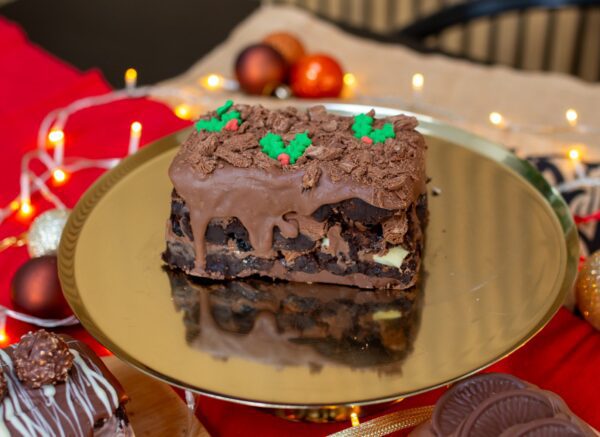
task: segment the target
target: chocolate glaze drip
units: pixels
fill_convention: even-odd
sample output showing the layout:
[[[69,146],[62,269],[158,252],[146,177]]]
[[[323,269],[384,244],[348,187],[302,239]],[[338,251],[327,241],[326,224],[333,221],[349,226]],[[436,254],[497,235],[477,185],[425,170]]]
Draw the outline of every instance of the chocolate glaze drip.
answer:
[[[375,121],[376,128],[386,122],[393,123],[397,138],[375,145],[366,145],[353,136],[351,129],[352,118],[327,114],[323,107],[314,107],[305,112],[290,108],[284,110],[270,111],[259,106],[236,105],[244,120],[238,132],[194,132],[183,146],[170,167],[169,174],[177,193],[183,198],[189,209],[195,249],[196,271],[202,271],[206,264],[206,231],[211,219],[237,217],[248,231],[250,241],[257,257],[269,257],[272,253],[273,234],[276,229],[286,238],[295,238],[299,233],[299,221],[285,216],[293,215],[309,217],[321,206],[353,198],[357,198],[379,208],[390,210],[402,210],[414,203],[425,190],[425,173],[424,169],[425,147],[423,139],[415,130],[416,121],[413,117],[399,116]],[[294,133],[308,131],[313,143],[294,165],[284,168],[260,151],[259,139],[268,132],[280,133],[287,141]]]

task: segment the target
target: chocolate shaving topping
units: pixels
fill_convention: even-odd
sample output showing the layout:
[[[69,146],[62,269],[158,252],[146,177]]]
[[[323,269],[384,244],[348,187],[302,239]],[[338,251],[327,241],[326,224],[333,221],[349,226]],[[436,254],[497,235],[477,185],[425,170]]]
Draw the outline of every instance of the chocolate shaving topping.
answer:
[[[74,358],[67,345],[63,340],[56,335],[43,330],[40,330],[35,332],[31,332],[23,336],[17,346],[15,347],[13,357],[16,373],[19,380],[31,388],[37,388],[47,384],[54,384],[65,381],[73,364]]]
[[[397,138],[388,138],[384,143],[368,144],[355,137],[351,128],[354,118],[328,113],[323,106],[315,106],[305,110],[290,107],[276,110],[269,110],[263,107],[237,104],[233,108],[241,113],[242,123],[237,131],[207,132],[194,132],[182,146],[179,157],[192,165],[200,174],[205,176],[224,166],[243,168],[259,168],[266,171],[281,172],[301,171],[306,176],[303,180],[303,189],[318,183],[318,178],[325,175],[333,182],[352,181],[362,185],[373,187],[375,198],[392,202],[384,207],[405,207],[405,199],[419,195],[416,191],[409,197],[400,193],[405,189],[421,191],[425,183],[424,164],[426,147],[422,136],[416,131],[417,121],[414,117],[399,115],[374,120],[373,127],[378,129],[386,123],[392,123]],[[287,145],[298,133],[307,132],[312,143],[294,164],[282,168],[280,163],[264,154],[258,141],[269,132],[281,135]],[[369,111],[368,115],[375,116],[375,111]],[[320,171],[312,169],[316,165]],[[215,115],[211,113],[203,118]]]
[[[213,154],[217,157],[222,159],[235,167],[246,168],[252,166],[252,158],[247,156],[243,154],[238,154],[231,150],[224,147],[221,147]]]
[[[224,148],[229,149],[233,151],[242,151],[254,148],[259,147],[258,140],[254,133],[248,133],[233,135],[225,139],[223,143]]]
[[[382,223],[383,233],[384,239],[388,242],[394,245],[399,245],[403,243],[405,234],[408,230],[408,222],[405,216],[393,216]]]
[[[199,170],[202,174],[207,175],[213,172],[217,167],[217,163],[216,159],[202,156],[198,160],[198,161],[193,164],[195,168]]]
[[[217,138],[213,136],[209,136],[201,145],[199,149],[200,154],[204,156],[209,156],[213,154],[217,149],[219,142]]]
[[[310,189],[316,186],[319,180],[321,174],[321,170],[316,162],[312,162],[306,169],[304,175],[302,179],[302,187],[305,189]]]
[[[384,183],[384,187],[387,189],[391,191],[395,191],[401,189],[405,184],[408,176],[404,174],[403,174],[399,176],[391,179],[387,179]]]

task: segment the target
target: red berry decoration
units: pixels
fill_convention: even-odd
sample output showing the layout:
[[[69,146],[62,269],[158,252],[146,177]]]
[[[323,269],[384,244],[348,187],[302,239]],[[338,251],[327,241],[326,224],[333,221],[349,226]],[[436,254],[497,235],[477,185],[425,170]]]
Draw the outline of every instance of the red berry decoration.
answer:
[[[30,259],[19,268],[11,281],[11,300],[15,309],[36,317],[52,319],[60,319],[73,314],[63,295],[58,276],[56,255],[49,255]]]
[[[282,153],[277,156],[277,160],[281,163],[282,166],[288,166],[290,163],[290,156],[286,153]]]
[[[235,118],[230,120],[225,124],[224,129],[230,131],[237,131],[239,127],[239,122],[237,118]]]
[[[279,52],[269,45],[263,44],[256,44],[248,47],[241,52],[238,56],[235,63],[235,74],[242,90],[250,94],[270,95],[274,92],[275,88],[284,82],[287,74],[287,65],[285,60]]]
[[[367,144],[373,144],[373,140],[369,137],[368,136],[364,136],[362,137],[361,138],[362,142],[366,143]]]
[[[337,61],[331,57],[323,54],[307,55],[302,58],[292,67],[290,79],[290,84],[294,95],[298,97],[312,98],[333,97],[338,97],[343,87],[343,70]]]
[[[266,36],[263,40],[264,43],[270,45],[280,53],[285,59],[288,65],[292,65],[305,55],[305,48],[299,39],[293,34],[286,32],[275,32]]]

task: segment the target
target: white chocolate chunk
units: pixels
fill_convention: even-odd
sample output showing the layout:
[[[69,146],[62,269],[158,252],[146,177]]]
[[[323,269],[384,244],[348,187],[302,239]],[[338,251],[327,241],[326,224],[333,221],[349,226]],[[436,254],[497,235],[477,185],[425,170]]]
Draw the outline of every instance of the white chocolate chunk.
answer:
[[[330,241],[329,243],[329,238],[325,237],[324,237],[321,242],[321,246],[322,248],[326,249],[329,247]]]
[[[384,256],[373,255],[373,261],[380,264],[393,267],[400,268],[405,258],[409,253],[407,250],[400,246],[396,246],[388,250],[388,251]]]
[[[383,320],[387,320],[398,319],[402,317],[402,312],[398,310],[389,310],[385,311],[378,311],[374,313],[373,314],[372,318],[376,321]]]

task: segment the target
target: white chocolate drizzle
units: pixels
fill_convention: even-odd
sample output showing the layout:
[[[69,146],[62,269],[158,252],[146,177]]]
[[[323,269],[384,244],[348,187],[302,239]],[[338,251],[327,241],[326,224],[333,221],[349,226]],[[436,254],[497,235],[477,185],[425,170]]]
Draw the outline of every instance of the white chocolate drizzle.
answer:
[[[54,385],[45,385],[38,389],[27,388],[18,379],[14,370],[12,359],[6,351],[0,349],[0,364],[3,368],[7,386],[6,396],[0,403],[0,437],[15,435],[26,436],[79,436],[90,435],[97,420],[104,418],[109,419],[118,407],[120,402],[118,393],[111,383],[105,377],[100,368],[90,359],[81,355],[76,349],[69,349],[74,357],[74,364],[65,383]],[[97,410],[104,409],[105,413]]]

